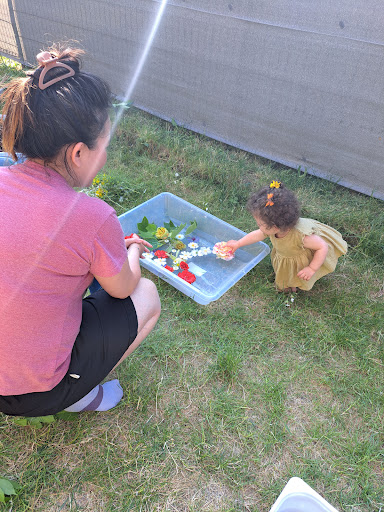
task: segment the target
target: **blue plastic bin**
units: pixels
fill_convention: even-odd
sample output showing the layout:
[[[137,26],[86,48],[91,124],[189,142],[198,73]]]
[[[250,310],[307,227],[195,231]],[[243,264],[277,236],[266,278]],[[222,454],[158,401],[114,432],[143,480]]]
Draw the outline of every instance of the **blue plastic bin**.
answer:
[[[214,254],[193,258],[187,262],[198,266],[202,275],[197,275],[196,281],[192,284],[187,283],[175,274],[147,259],[141,261],[142,266],[161,278],[198,303],[205,305],[220,298],[225,292],[245,275],[271,251],[263,241],[237,250],[235,258],[229,261],[225,261],[216,258]],[[232,239],[238,239],[245,235],[244,232],[180,198],[170,193],[162,193],[120,216],[119,220],[126,235],[137,232],[137,223],[142,221],[145,215],[150,222],[160,226],[172,220],[175,225],[197,221],[197,228],[190,236],[198,236],[200,246],[213,247],[215,243]]]
[[[22,155],[20,154],[16,155],[18,156],[18,160],[15,162],[9,154],[4,152],[0,152],[0,167],[3,166],[8,166],[12,165],[16,163],[20,163],[24,161],[25,159],[26,158]]]
[[[277,500],[270,510],[270,512],[339,512],[307,484],[304,481],[297,477],[292,477],[284,488]]]

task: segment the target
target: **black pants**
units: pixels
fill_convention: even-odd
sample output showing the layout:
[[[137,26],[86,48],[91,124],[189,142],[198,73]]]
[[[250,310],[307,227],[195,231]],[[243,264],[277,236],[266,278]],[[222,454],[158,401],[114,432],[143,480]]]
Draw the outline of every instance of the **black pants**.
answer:
[[[0,412],[10,415],[23,416],[42,416],[56,413],[68,407],[82,398],[105,378],[121,358],[136,337],[138,325],[136,311],[131,298],[117,299],[108,295],[104,290],[100,289],[83,300],[83,307],[82,320],[79,333],[74,343],[69,368],[61,381],[51,390],[43,392],[36,392],[20,395],[0,396]]]

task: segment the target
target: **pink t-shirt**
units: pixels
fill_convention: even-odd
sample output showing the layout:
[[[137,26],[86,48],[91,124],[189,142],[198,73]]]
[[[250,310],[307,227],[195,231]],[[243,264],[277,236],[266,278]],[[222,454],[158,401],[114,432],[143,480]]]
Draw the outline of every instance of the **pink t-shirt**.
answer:
[[[95,275],[109,278],[119,273],[127,257],[122,229],[113,209],[101,200],[73,190],[61,175],[48,168],[28,161],[24,164],[0,168],[0,372],[0,395],[13,395],[50,390],[61,381],[69,366],[71,351],[80,327],[82,312],[82,296]]]

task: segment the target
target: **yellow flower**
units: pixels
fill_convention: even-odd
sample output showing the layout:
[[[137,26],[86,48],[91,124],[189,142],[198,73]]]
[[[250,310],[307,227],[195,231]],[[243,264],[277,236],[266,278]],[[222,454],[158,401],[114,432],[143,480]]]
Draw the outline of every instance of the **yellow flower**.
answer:
[[[178,241],[176,242],[175,242],[174,246],[177,250],[181,250],[187,247],[186,246],[182,241]]]
[[[270,185],[270,188],[280,188],[281,184],[280,182],[273,180]]]
[[[107,192],[106,190],[101,187],[98,187],[96,191],[95,190],[95,195],[100,198],[102,198]]]
[[[167,237],[168,239],[169,234],[168,230],[164,227],[158,227],[155,235],[157,239],[160,239],[165,240]]]

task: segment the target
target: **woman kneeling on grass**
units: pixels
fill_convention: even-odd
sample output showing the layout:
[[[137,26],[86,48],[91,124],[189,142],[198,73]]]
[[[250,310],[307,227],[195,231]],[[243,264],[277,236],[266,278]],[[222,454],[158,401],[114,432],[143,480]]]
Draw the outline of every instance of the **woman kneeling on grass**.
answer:
[[[38,54],[39,67],[25,78],[17,78],[10,83],[3,94],[3,149],[15,157],[17,152],[26,155],[25,163],[0,168],[0,261],[0,411],[10,415],[37,416],[53,414],[64,409],[72,412],[109,410],[121,400],[123,392],[117,379],[100,385],[101,381],[138,346],[154,327],[160,314],[160,303],[156,288],[151,281],[141,278],[139,259],[149,244],[138,237],[125,239],[115,211],[101,200],[76,191],[72,188],[88,186],[105,163],[110,129],[110,90],[105,82],[92,74],[79,71],[79,50],[67,49]],[[103,288],[86,298],[82,298],[95,276]]]

